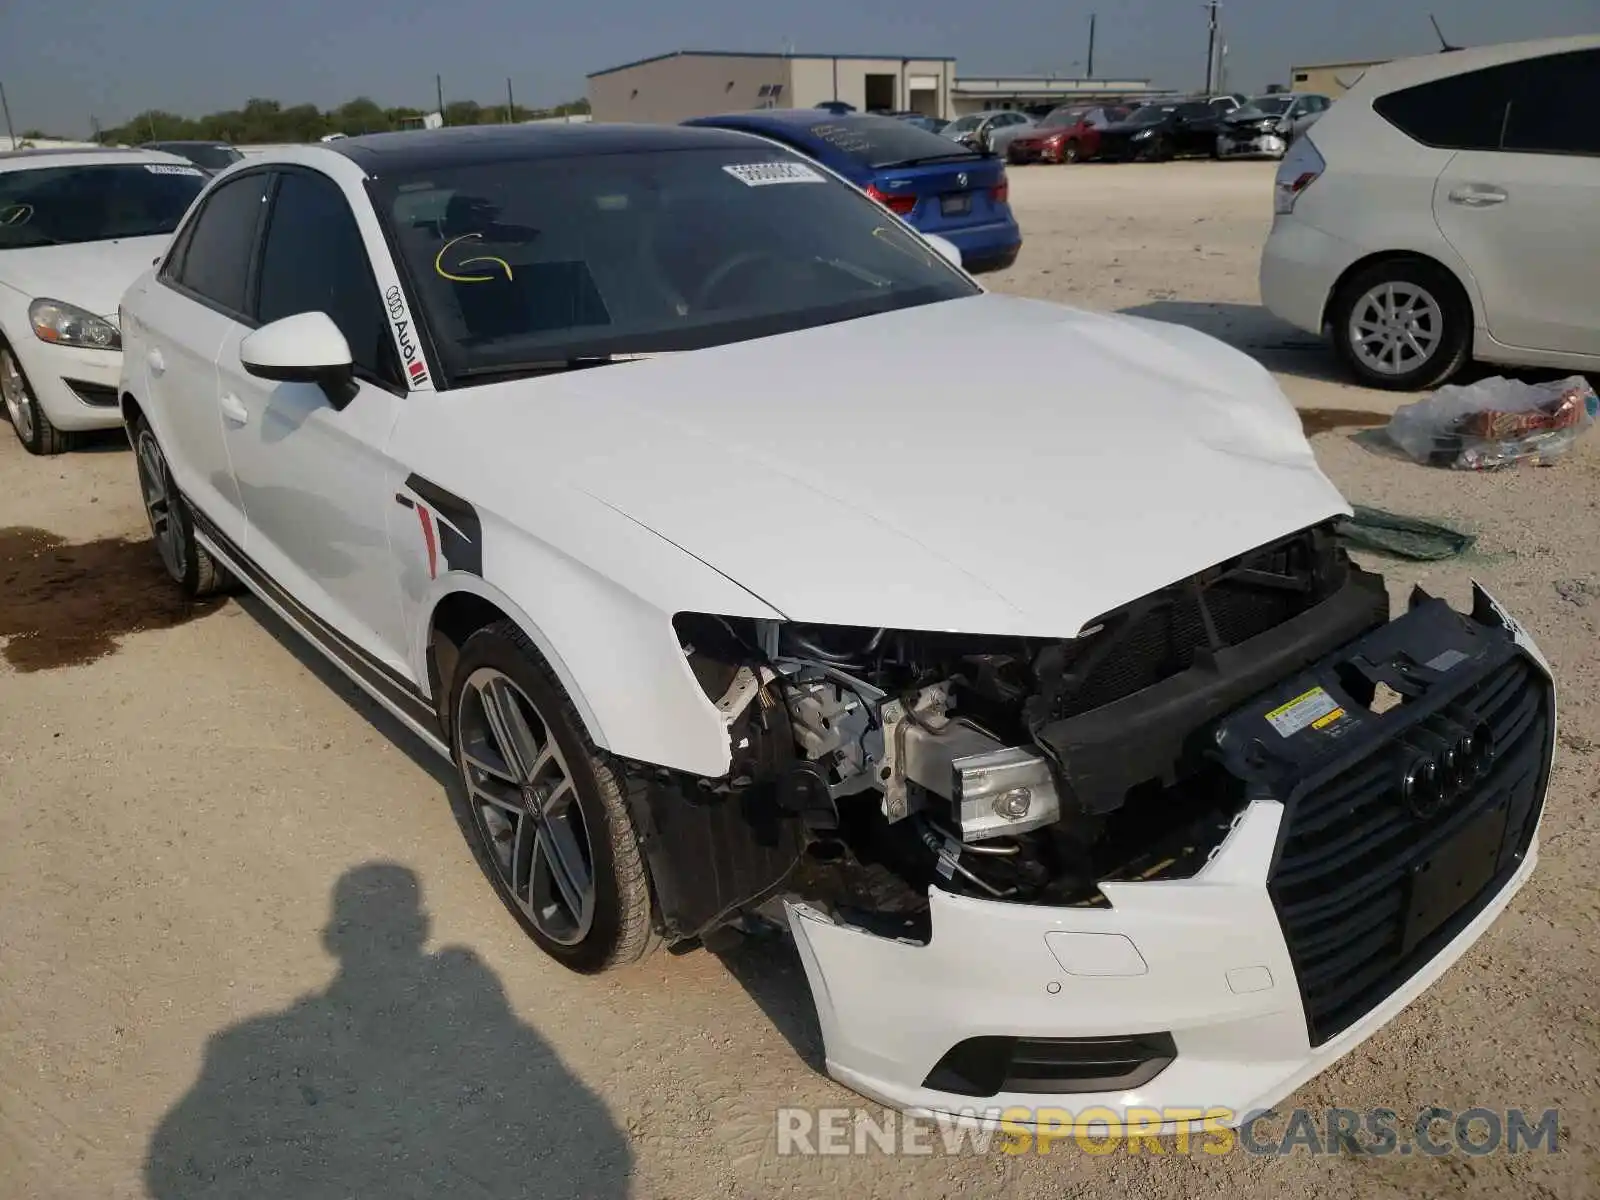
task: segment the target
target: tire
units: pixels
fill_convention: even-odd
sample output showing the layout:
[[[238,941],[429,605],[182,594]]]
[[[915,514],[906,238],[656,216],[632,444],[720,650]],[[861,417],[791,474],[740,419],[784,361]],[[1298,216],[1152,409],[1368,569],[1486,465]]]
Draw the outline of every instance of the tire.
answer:
[[[74,442],[73,435],[54,426],[42,409],[22,367],[13,350],[4,340],[0,338],[0,401],[19,441],[29,453],[39,456],[55,456],[70,450]]]
[[[1470,304],[1458,281],[1446,269],[1421,258],[1404,257],[1378,262],[1356,271],[1338,287],[1329,308],[1328,321],[1336,352],[1347,367],[1363,384],[1383,390],[1412,391],[1436,387],[1456,374],[1469,362],[1473,324]],[[1360,346],[1355,322],[1361,320],[1363,329],[1378,328]],[[1415,348],[1419,343],[1426,352],[1418,361]],[[1402,323],[1411,318],[1414,323],[1384,325],[1385,320]],[[1387,296],[1374,294],[1393,287]],[[1418,297],[1417,307],[1410,307],[1413,297]],[[1387,347],[1402,342],[1393,353]]]
[[[512,621],[502,621],[474,633],[465,643],[450,680],[450,748],[461,780],[467,828],[480,864],[504,904],[539,948],[575,972],[596,973],[621,967],[645,957],[656,945],[648,874],[627,804],[627,783],[621,771],[592,743],[569,697],[528,638]],[[522,747],[510,756],[500,746],[503,738],[519,720],[521,733],[509,733]],[[587,868],[587,892],[582,886],[584,872],[570,869],[575,862]],[[535,765],[533,772],[520,769],[514,757]]]
[[[1081,161],[1081,151],[1078,141],[1074,139],[1065,142],[1061,152],[1060,163],[1065,164],[1076,164]]]
[[[176,485],[158,441],[147,421],[141,416],[134,424],[133,443],[140,490],[156,550],[168,574],[188,598],[199,599],[227,590],[233,583],[232,577],[195,538],[192,511]]]

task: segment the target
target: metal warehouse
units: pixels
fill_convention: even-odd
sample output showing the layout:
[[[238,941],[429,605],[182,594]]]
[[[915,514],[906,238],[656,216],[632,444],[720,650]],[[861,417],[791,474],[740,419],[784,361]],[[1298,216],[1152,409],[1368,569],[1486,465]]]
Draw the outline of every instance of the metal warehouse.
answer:
[[[668,123],[712,113],[760,108],[809,108],[826,101],[844,101],[863,111],[875,109],[913,111],[936,117],[952,117],[953,57],[855,55],[851,54],[801,55],[679,50],[589,74],[588,96],[595,121]]]

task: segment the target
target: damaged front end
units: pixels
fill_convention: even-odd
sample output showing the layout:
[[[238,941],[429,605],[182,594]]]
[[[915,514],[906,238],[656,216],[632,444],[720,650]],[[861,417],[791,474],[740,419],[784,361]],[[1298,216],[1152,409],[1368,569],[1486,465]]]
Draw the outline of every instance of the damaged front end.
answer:
[[[781,703],[795,747],[772,802],[805,825],[809,887],[818,891],[832,878],[848,900],[857,868],[869,867],[916,895],[935,885],[970,895],[1027,903],[1099,903],[1097,884],[1107,877],[1173,877],[1200,865],[1240,807],[1205,736],[1211,723],[1257,691],[1386,620],[1389,601],[1381,579],[1354,567],[1324,525],[1297,533],[1104,614],[1072,639],[988,638],[963,634],[735,621],[681,613],[675,624],[697,678],[734,725],[751,705]]]
[[[728,722],[735,766],[725,781],[688,781],[657,771],[638,804],[670,938],[761,915],[786,921],[802,951],[835,1077],[887,1103],[952,1111],[975,1097],[1022,1105],[1067,1092],[1094,1103],[1237,1104],[1277,1098],[1380,1025],[1474,939],[1531,869],[1554,736],[1554,696],[1547,668],[1522,630],[1481,592],[1470,616],[1417,592],[1407,613],[1392,621],[1383,579],[1352,564],[1324,522],[1109,611],[1070,639],[1002,638],[679,615],[675,622],[689,664]]]

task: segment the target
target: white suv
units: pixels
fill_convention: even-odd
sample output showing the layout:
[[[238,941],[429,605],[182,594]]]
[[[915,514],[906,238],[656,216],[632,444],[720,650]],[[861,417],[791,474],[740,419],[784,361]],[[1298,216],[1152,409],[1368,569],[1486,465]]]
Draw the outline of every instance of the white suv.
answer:
[[[1491,362],[1600,371],[1600,289],[1594,284],[1594,264],[1600,260],[1600,126],[1581,99],[1600,93],[1600,35],[1439,53],[1373,68],[1288,153],[1277,176],[1274,226],[1263,256],[1260,284],[1266,308],[1304,330],[1330,333],[1341,357],[1365,383],[1388,390],[1435,387],[1473,358]]]

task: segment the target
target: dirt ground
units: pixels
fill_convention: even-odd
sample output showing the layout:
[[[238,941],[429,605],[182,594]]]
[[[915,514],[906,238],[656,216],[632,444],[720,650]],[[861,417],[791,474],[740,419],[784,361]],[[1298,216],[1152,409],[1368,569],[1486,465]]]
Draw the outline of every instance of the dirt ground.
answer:
[[[599,980],[569,976],[528,945],[477,870],[446,801],[447,768],[322,664],[256,602],[234,599],[203,613],[129,604],[150,582],[120,541],[145,539],[130,454],[115,439],[60,459],[32,460],[0,432],[0,637],[10,637],[0,668],[0,1189],[6,1198],[516,1196],[1026,1195],[1176,1197],[1508,1195],[1574,1198],[1600,1192],[1595,1116],[1600,1064],[1599,858],[1600,434],[1554,468],[1475,476],[1398,463],[1341,427],[1315,436],[1321,462],[1353,501],[1459,522],[1480,535],[1469,559],[1436,566],[1384,565],[1398,597],[1417,582],[1461,605],[1477,576],[1532,630],[1559,674],[1562,732],[1536,876],[1480,943],[1395,1022],[1295,1096],[1297,1105],[1394,1108],[1406,1122],[1423,1107],[1560,1110],[1560,1153],[1424,1156],[1088,1155],[1066,1143],[1048,1155],[780,1157],[775,1132],[778,1106],[869,1106],[819,1073],[820,1041],[799,965],[784,942],[669,957]],[[1255,266],[1270,219],[1270,164],[1015,169],[1011,195],[1028,239],[1018,266],[989,280],[998,289],[1191,324],[1259,355],[1299,406],[1385,413],[1397,400],[1344,385],[1324,348],[1259,310]],[[1040,383],[1072,401],[1072,349],[1041,355]]]

